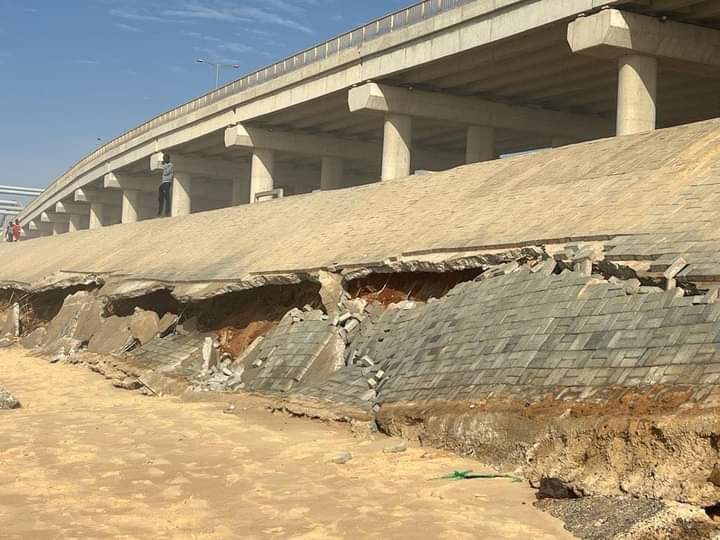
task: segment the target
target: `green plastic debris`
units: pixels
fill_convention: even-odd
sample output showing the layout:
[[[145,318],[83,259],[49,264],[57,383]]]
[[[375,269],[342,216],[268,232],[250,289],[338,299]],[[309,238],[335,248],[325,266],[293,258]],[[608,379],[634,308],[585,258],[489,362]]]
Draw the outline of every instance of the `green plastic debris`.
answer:
[[[522,482],[521,478],[509,474],[473,473],[472,470],[468,470],[460,471],[456,470],[447,475],[435,478],[432,480],[441,480],[445,479],[452,480],[485,479],[493,479],[504,478],[511,479],[512,483]]]

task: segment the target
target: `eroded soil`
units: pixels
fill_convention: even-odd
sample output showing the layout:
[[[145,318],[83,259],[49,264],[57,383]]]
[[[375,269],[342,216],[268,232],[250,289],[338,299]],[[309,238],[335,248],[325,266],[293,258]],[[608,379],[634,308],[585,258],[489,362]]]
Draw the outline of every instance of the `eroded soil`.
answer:
[[[108,381],[79,366],[54,364],[13,349],[0,351],[0,383],[13,391],[23,404],[23,409],[0,412],[0,527],[2,538],[38,539],[63,537],[122,538],[426,538],[555,539],[572,538],[558,521],[533,507],[533,491],[525,484],[502,479],[463,481],[429,480],[457,469],[486,470],[475,461],[465,460],[440,451],[412,447],[397,455],[381,451],[396,442],[383,437],[370,442],[356,439],[344,428],[267,412],[257,398],[233,396],[234,414],[223,414],[228,402],[183,403],[173,399],[151,398],[112,387]],[[330,463],[329,458],[342,451],[350,451],[354,458],[343,466]]]

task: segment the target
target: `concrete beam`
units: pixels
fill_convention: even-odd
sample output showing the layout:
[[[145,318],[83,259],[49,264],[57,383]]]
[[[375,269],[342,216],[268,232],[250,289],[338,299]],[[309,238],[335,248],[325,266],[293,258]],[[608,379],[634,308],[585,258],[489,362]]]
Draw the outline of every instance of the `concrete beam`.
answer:
[[[103,176],[103,187],[107,189],[131,190],[157,193],[160,179],[126,175],[118,172],[110,172]]]
[[[121,197],[119,193],[114,191],[110,191],[94,190],[90,188],[80,188],[75,190],[74,195],[74,202],[91,203],[97,203],[114,206],[120,206],[121,202]]]
[[[475,98],[451,96],[439,93],[411,90],[373,83],[350,89],[348,103],[351,112],[365,112],[388,113],[446,121],[463,125],[477,125],[540,133],[557,136],[569,136],[581,138],[596,138],[611,135],[614,127],[612,121],[599,117],[573,114],[539,108],[523,106],[514,106]]]
[[[28,223],[28,227],[30,231],[36,231],[44,236],[52,234],[52,224],[48,223],[41,222],[40,220],[32,220]]]
[[[698,26],[669,21],[614,9],[607,9],[590,16],[576,19],[568,25],[568,42],[573,52],[602,58],[616,58],[629,54],[636,54],[667,58],[706,65],[720,66],[720,31]]]
[[[243,164],[234,162],[230,160],[218,159],[212,159],[181,155],[170,152],[172,162],[175,172],[193,176],[204,179],[215,179],[230,180],[238,175],[238,168]],[[161,171],[164,152],[155,152],[150,157],[150,167],[151,171]],[[161,178],[158,175],[158,184]]]
[[[380,149],[378,145],[361,141],[343,139],[336,137],[312,135],[303,133],[272,130],[241,125],[236,125],[225,129],[225,143],[226,147],[238,146],[248,148],[256,148],[316,156],[343,158],[360,161],[377,161],[380,156]]]
[[[55,206],[55,211],[59,214],[83,215],[88,216],[90,210],[89,205],[85,203],[78,203],[62,201],[58,201]]]
[[[54,224],[57,223],[68,223],[70,220],[70,216],[67,214],[61,214],[49,211],[45,211],[41,213],[40,218],[41,222]]]

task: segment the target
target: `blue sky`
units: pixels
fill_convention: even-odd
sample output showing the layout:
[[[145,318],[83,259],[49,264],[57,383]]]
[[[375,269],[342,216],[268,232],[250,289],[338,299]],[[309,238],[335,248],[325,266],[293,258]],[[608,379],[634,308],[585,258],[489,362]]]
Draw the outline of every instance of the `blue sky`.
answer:
[[[239,70],[223,70],[223,83],[413,2],[403,0],[0,0],[0,184],[44,187],[97,145],[97,138],[106,141],[149,118],[212,89],[215,75],[212,67],[195,63],[197,58],[240,64]]]

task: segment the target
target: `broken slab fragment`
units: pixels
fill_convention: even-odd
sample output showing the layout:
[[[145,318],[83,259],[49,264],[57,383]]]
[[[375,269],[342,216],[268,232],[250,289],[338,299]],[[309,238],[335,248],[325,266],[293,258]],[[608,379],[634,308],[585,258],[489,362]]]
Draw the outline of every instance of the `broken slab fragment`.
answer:
[[[47,336],[47,329],[44,327],[39,327],[26,336],[21,339],[20,342],[21,346],[28,349],[33,349],[42,346],[46,342]]]
[[[319,295],[326,313],[331,316],[339,312],[339,307],[346,295],[343,285],[343,278],[341,275],[321,270],[318,273],[318,278],[320,285]]]
[[[158,323],[158,336],[163,337],[175,329],[175,327],[178,321],[178,317],[176,314],[168,312],[163,315],[160,319]]]
[[[142,310],[143,309],[136,308],[134,313],[131,317],[130,326],[131,335],[142,345],[147,343],[158,335],[159,331],[160,318],[155,312]]]
[[[21,407],[19,400],[12,394],[0,387],[0,409],[15,409]]]
[[[112,316],[103,320],[98,332],[93,336],[88,345],[88,351],[100,354],[109,354],[118,353],[124,350],[131,342],[133,338],[130,329],[130,317]]]
[[[52,345],[56,340],[66,337],[85,343],[89,342],[94,333],[98,331],[101,322],[102,306],[94,294],[86,291],[80,291],[65,298],[61,309],[48,325],[47,330],[46,342],[51,349],[57,348]]]
[[[20,334],[20,307],[18,303],[16,303],[6,310],[4,322],[0,331],[0,336],[4,337],[8,336],[13,337],[18,337]]]

